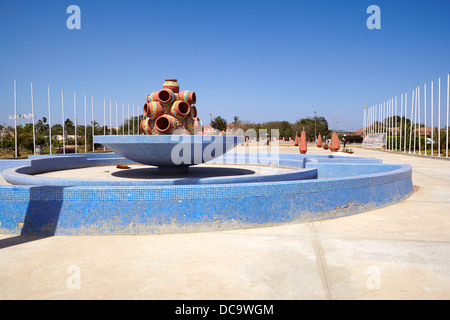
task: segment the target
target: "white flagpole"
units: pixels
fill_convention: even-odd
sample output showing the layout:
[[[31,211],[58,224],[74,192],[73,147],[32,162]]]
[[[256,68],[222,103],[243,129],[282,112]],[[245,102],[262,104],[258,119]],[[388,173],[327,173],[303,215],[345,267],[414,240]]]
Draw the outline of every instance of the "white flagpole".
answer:
[[[406,124],[407,114],[407,92],[405,92],[405,117],[404,134],[404,153],[406,153],[406,144],[407,134],[406,130],[407,128]]]
[[[17,88],[16,82],[16,78],[14,81],[14,117],[15,135],[15,155],[16,159],[18,157],[18,153],[17,142],[18,141],[17,136],[17,91],[16,86]]]
[[[421,126],[420,109],[420,86],[418,86],[417,89],[418,94],[417,98],[418,102],[418,123],[419,129],[418,133],[419,141],[419,155],[421,155]]]
[[[49,135],[50,151],[50,155],[52,155],[52,141],[51,124],[51,110],[50,93],[50,88],[48,85],[48,99],[49,117]]]
[[[401,149],[402,137],[402,133],[403,125],[402,127],[403,120],[402,122],[403,114],[403,92],[401,95],[401,102],[400,119],[400,125],[399,129],[400,133],[399,147],[399,151],[401,151],[402,147]]]
[[[116,110],[115,108],[116,112],[115,122],[116,128],[116,135],[120,134],[117,132],[119,132],[118,127],[118,105],[116,100]]]
[[[409,155],[411,152],[411,146],[412,132],[413,128],[412,127],[413,123],[412,122],[413,118],[414,104],[414,90],[412,91],[411,112],[410,129],[410,133],[409,150]]]
[[[395,126],[394,124],[395,128],[395,151],[398,151],[398,143],[397,138],[398,134],[397,119],[397,114],[398,116],[397,110],[398,112],[397,105],[397,96],[395,96]]]
[[[112,111],[111,102],[111,98],[110,100],[110,104],[109,102],[110,107],[110,111],[109,116],[110,114],[110,135],[112,135]]]
[[[434,119],[433,108],[434,94],[433,81],[431,81],[431,141],[432,139],[431,148],[431,156],[435,155],[434,154]]]
[[[414,132],[413,149],[413,153],[416,154],[416,143],[415,145],[416,140],[417,122],[417,95],[418,97],[417,90],[417,86],[415,89],[414,112]]]
[[[446,126],[446,156],[448,159],[448,149],[449,139],[448,135],[449,123],[449,93],[450,85],[449,87],[450,79],[450,74],[448,74],[447,83],[447,109]]]
[[[426,101],[426,84],[424,84],[424,114],[425,132],[425,156],[427,156],[427,118]]]
[[[104,135],[106,135],[106,100],[104,97]]]
[[[130,135],[130,112],[129,103],[127,104],[128,110],[127,124],[128,130],[128,135]]]
[[[75,151],[76,155],[78,153],[77,150],[77,124],[76,107],[76,93],[74,90],[74,112],[75,128]]]
[[[34,99],[33,88],[33,84],[31,81],[31,99],[32,109],[32,113],[33,123],[32,121],[33,127],[33,154],[35,155],[36,148],[35,137],[35,128],[34,105]]]
[[[64,92],[62,88],[62,119],[63,135],[63,154],[65,154],[65,128],[64,105]]]
[[[124,119],[124,103],[122,100],[122,135],[126,134],[123,132],[125,131],[124,128],[124,122],[125,124]]]
[[[84,128],[85,146],[85,153],[87,153],[87,129],[86,131],[87,127],[87,111],[86,94],[84,94]]]
[[[440,102],[441,98],[441,80],[439,76],[438,94],[438,157],[442,156],[440,154],[441,149],[440,142],[441,120],[440,122],[441,104]]]
[[[92,151],[95,152],[94,141],[95,130],[94,129],[94,99],[92,95],[91,98],[91,102],[92,118],[92,125],[91,123],[92,127]]]
[[[135,121],[134,117],[135,113],[134,110],[135,106],[133,103],[133,115],[132,119],[133,123],[133,128],[132,126],[133,130],[133,136],[135,133]]]

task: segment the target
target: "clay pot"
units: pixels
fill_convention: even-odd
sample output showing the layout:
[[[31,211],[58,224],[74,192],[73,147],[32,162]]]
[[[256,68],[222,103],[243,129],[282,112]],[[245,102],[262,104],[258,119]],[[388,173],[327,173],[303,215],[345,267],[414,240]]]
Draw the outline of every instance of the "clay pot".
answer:
[[[147,119],[142,119],[140,123],[140,131],[144,134],[152,135],[150,124],[150,119],[146,118]]]
[[[178,100],[174,102],[171,108],[170,115],[179,119],[181,119],[187,117],[190,113],[191,112],[189,104],[187,102]]]
[[[299,142],[299,138],[297,134],[295,137],[294,144],[296,146],[298,146]]]
[[[193,118],[190,117],[186,119],[184,124],[184,128],[192,135],[194,134],[194,122],[195,122]]]
[[[188,103],[191,105],[196,103],[196,96],[195,92],[191,92],[187,90],[183,90],[185,91],[180,92],[179,97],[179,99]]]
[[[196,118],[197,116],[197,110],[195,106],[193,105],[189,106],[191,107],[191,114],[193,118]]]
[[[147,103],[145,104],[143,110],[143,114],[149,118],[153,120],[157,119],[159,117],[164,114],[164,110],[162,106],[159,102],[151,101],[153,102]]]
[[[158,92],[158,100],[162,105],[166,105],[171,104],[175,101],[175,96],[174,92],[170,89],[164,89]]]
[[[156,129],[156,130],[162,134],[170,134],[175,130],[176,126],[176,118],[170,115],[163,115],[156,119],[155,125]]]
[[[175,93],[179,93],[179,86],[177,82],[177,79],[165,79],[163,86],[164,89],[169,89]]]
[[[194,134],[201,134],[202,132],[202,125],[200,119],[197,117],[196,117],[192,120],[194,120]]]
[[[300,154],[306,154],[307,152],[307,144],[306,135],[305,131],[302,131],[300,138],[299,147]]]
[[[330,150],[334,152],[338,151],[340,147],[340,144],[338,136],[336,132],[333,132],[331,138]]]
[[[156,101],[154,102],[158,101],[158,93],[160,92],[154,92],[149,95],[147,95],[147,103],[149,103],[153,101]]]
[[[322,138],[320,134],[319,135],[317,141],[317,147],[320,148],[322,147]]]

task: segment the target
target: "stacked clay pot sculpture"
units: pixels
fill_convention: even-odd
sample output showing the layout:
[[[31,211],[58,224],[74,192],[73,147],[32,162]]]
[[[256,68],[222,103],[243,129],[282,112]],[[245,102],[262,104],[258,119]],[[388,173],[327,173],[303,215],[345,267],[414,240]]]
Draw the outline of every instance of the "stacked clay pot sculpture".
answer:
[[[140,127],[140,131],[145,134],[154,135],[166,134],[171,134],[178,129],[185,129],[176,132],[187,134],[194,134],[201,133],[201,124],[197,114],[197,110],[194,104],[196,103],[196,93],[184,89],[181,93],[177,79],[166,79],[163,85],[163,89],[159,91],[153,92],[147,96],[146,102],[143,108],[144,119],[141,120]]]

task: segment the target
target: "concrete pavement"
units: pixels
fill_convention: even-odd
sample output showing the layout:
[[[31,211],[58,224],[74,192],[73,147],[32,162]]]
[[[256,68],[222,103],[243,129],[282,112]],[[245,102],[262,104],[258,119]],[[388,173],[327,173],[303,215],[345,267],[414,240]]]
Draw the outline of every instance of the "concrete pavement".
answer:
[[[413,180],[415,192],[410,198],[399,204],[356,215],[325,221],[260,228],[204,233],[138,236],[68,236],[46,237],[0,236],[0,299],[450,299],[450,161],[359,149],[355,147],[353,156],[382,158],[385,163],[405,163],[413,165]],[[280,147],[282,152],[297,153],[299,149],[292,147]],[[330,153],[321,149],[309,148],[308,153]]]

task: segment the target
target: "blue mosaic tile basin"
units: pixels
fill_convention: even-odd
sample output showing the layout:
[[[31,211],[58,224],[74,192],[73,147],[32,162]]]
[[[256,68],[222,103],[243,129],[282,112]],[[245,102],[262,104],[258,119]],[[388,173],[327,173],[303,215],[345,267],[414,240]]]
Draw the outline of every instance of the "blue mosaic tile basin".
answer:
[[[168,167],[172,170],[176,167],[186,167],[210,161],[222,155],[231,150],[239,144],[244,142],[244,136],[216,135],[127,135],[122,136],[118,135],[106,135],[104,136],[94,136],[94,142],[103,145],[108,149],[125,158],[143,164],[157,166],[161,168]]]

